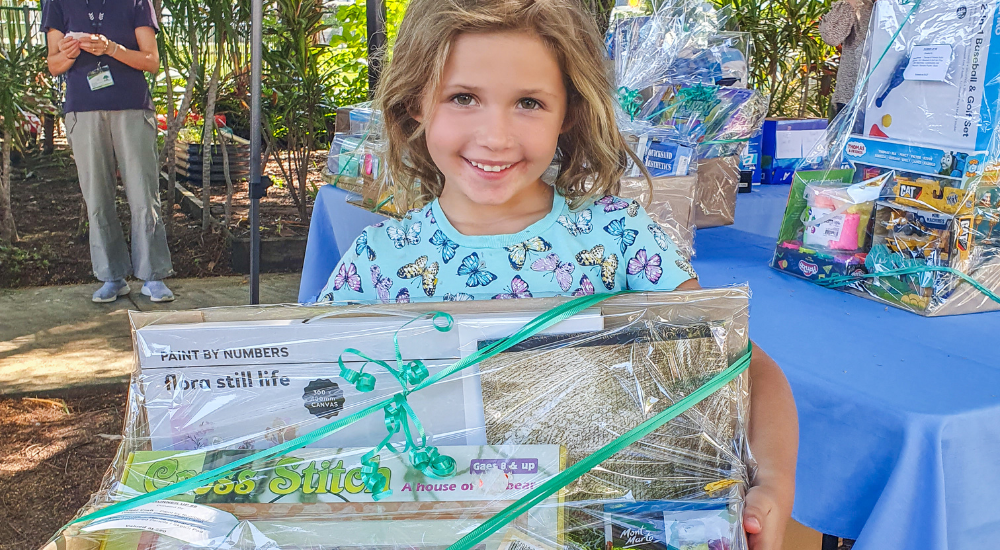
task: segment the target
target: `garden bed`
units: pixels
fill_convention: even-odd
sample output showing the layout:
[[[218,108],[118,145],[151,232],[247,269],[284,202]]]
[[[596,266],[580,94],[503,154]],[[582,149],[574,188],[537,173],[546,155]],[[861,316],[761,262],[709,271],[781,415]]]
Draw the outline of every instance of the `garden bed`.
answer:
[[[87,236],[80,231],[82,197],[77,178],[76,168],[65,140],[60,140],[53,155],[30,155],[12,169],[12,204],[20,240],[12,247],[0,249],[0,288],[5,288],[94,282]],[[218,224],[205,233],[201,229],[201,218],[188,216],[176,202],[168,232],[168,240],[177,277],[205,277],[233,275],[232,245]],[[276,178],[276,184],[261,201],[261,237],[280,246],[283,239],[290,239],[294,244],[303,241],[308,234],[308,222],[302,218],[273,159],[264,169],[264,173]],[[232,217],[228,227],[233,239],[249,239],[249,203],[247,181],[236,181]],[[224,217],[225,186],[212,186],[212,216],[221,222]],[[315,170],[310,170],[309,185],[322,185],[321,168],[325,162],[326,151],[316,151],[314,155]],[[117,206],[124,231],[128,234],[130,215],[123,189],[119,186]],[[282,265],[266,264],[264,271],[297,271],[301,269],[301,259],[285,260]],[[307,195],[307,211],[311,213],[313,198]],[[190,190],[200,202],[201,188]]]

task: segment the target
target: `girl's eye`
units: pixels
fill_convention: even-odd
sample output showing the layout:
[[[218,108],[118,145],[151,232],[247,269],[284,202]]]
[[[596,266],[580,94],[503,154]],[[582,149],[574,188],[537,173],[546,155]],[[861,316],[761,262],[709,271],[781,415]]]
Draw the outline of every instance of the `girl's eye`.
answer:
[[[473,105],[474,101],[473,97],[469,94],[457,94],[450,99],[455,103],[461,106],[468,106]]]
[[[537,100],[530,98],[521,98],[518,103],[519,107],[525,109],[532,110],[541,108],[541,104]]]

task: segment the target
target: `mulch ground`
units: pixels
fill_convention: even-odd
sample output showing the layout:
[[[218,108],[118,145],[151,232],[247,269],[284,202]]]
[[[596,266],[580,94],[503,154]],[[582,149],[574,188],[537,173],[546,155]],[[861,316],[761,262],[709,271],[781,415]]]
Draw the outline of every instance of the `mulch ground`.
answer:
[[[57,140],[55,152],[49,155],[33,153],[19,160],[12,169],[11,199],[20,240],[12,246],[0,248],[0,289],[50,285],[97,282],[92,273],[85,212],[75,166],[66,142]],[[192,219],[175,203],[168,227],[168,241],[176,277],[207,277],[232,275],[231,246],[221,227],[224,214],[226,186],[211,187],[213,217],[220,222],[206,231],[202,230],[201,219]],[[327,153],[317,150],[313,156],[306,196],[307,218],[303,218],[274,158],[264,167],[264,173],[275,177],[278,183],[261,202],[262,237],[305,237],[308,233],[308,215],[311,211],[316,188],[323,183],[320,174]],[[246,237],[249,233],[248,213],[249,207],[248,186],[246,180],[234,182],[232,216],[227,227],[233,237]],[[119,181],[117,200],[118,213],[127,239],[129,234],[130,214],[124,190]],[[201,188],[191,190],[200,198]],[[165,190],[160,199],[166,204]],[[296,270],[302,266],[288,266]]]
[[[59,397],[48,395],[33,397],[0,398],[0,476],[0,550],[37,550],[86,503],[97,489],[118,448],[124,420],[127,386],[122,384],[59,393]]]

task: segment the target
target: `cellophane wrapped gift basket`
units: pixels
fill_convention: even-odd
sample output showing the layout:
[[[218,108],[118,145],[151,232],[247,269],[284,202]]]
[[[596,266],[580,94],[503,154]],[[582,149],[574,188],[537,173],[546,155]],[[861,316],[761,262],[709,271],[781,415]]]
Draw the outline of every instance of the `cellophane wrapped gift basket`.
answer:
[[[131,314],[135,351],[123,443],[101,486],[75,519],[53,536],[47,548],[71,550],[264,549],[578,549],[633,548],[743,550],[742,502],[753,469],[746,438],[749,406],[748,289],[735,287],[716,290],[500,301],[372,306],[272,306]]]
[[[807,160],[812,167],[796,171],[772,263],[773,268],[930,317],[1000,309],[1000,135],[996,130],[1000,100],[1000,2],[993,0],[966,5],[946,0],[887,0],[876,3],[854,100],[831,122],[830,129]]]
[[[760,130],[769,107],[768,96],[747,87],[750,41],[749,34],[725,31],[730,12],[696,0],[667,0],[645,10],[632,8],[613,12],[606,40],[615,75],[618,104],[617,114],[619,127],[652,177],[693,178],[697,181],[695,200],[695,223],[700,228],[733,224],[740,172],[738,159],[750,138]],[[639,176],[640,168],[633,165],[630,176]]]

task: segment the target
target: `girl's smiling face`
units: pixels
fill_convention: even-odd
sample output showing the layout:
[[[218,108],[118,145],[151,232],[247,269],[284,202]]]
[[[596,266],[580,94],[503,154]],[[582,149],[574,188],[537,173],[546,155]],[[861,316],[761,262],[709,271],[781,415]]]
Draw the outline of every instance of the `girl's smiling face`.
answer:
[[[425,98],[424,111],[432,113],[424,126],[428,153],[446,178],[441,198],[455,204],[461,203],[486,207],[513,207],[529,196],[549,193],[540,178],[553,159],[559,135],[563,132],[567,105],[567,94],[559,64],[555,56],[538,36],[524,32],[462,34],[454,40],[437,96]]]

